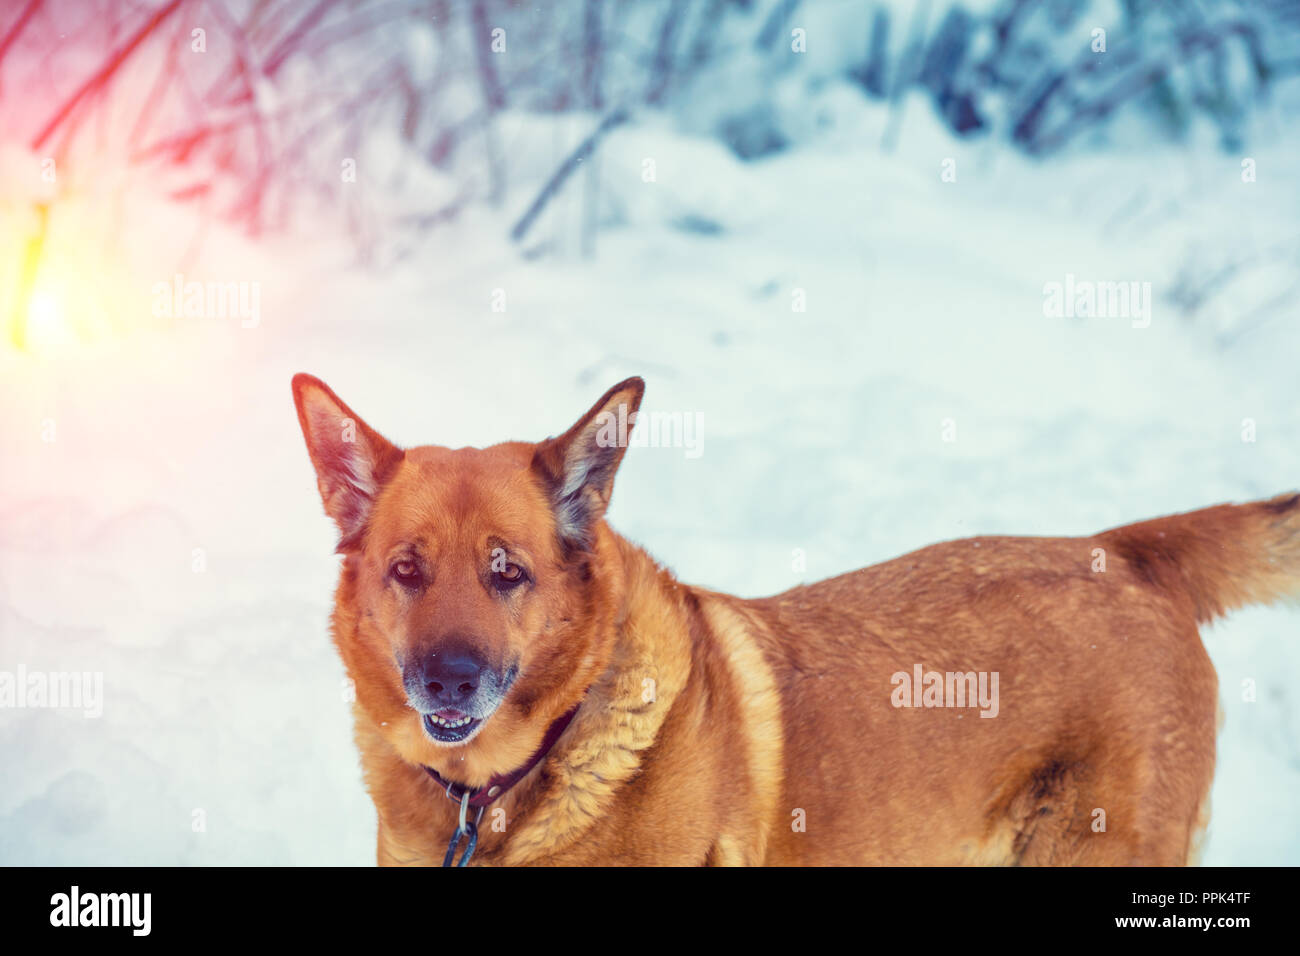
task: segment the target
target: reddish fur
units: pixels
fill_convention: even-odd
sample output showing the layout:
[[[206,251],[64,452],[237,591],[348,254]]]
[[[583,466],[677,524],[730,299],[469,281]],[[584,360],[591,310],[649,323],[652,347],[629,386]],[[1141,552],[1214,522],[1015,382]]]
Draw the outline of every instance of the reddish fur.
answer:
[[[589,547],[572,553],[558,541],[548,482],[539,478],[534,459],[551,469],[572,433],[539,446],[514,442],[480,450],[425,447],[400,452],[367,429],[388,472],[361,533],[348,543],[335,601],[334,638],[357,689],[356,736],[380,823],[378,854],[381,863],[440,863],[455,811],[420,768],[431,765],[446,778],[476,786],[525,762],[553,720],[581,699],[584,706],[547,759],[501,801],[505,832],[484,825],[475,862],[576,864],[1185,863],[1200,825],[1214,768],[1217,682],[1197,625],[1238,606],[1296,596],[1300,579],[1300,495],[1161,518],[1083,538],[979,538],[938,544],[885,563],[760,600],[743,600],[684,585],[597,519]],[[405,701],[397,660],[450,630],[474,634],[492,660],[521,660],[521,677],[500,709],[466,747],[431,744]],[[919,663],[929,670],[999,671],[1001,713],[989,720],[970,710],[893,708],[890,675]],[[536,568],[536,587],[516,605],[504,605],[476,584],[475,569],[494,535],[522,548]],[[415,536],[437,556],[437,583],[420,601],[402,603],[381,580],[393,543]],[[319,381],[299,376],[294,389],[317,470],[330,464],[302,409],[352,414]],[[640,400],[639,379],[610,391],[583,421],[613,400]],[[1105,572],[1094,571],[1095,549],[1106,552]],[[645,681],[654,680],[656,700],[643,700]],[[1097,809],[1105,811],[1105,832],[1093,828]],[[790,825],[799,810],[807,821],[802,833]]]

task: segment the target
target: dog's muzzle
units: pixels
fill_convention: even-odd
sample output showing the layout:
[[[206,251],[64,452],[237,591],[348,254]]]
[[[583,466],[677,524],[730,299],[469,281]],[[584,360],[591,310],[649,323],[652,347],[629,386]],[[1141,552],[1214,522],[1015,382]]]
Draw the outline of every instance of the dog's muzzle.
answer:
[[[458,744],[467,742],[499,707],[515,677],[515,668],[503,671],[491,667],[482,656],[472,649],[445,645],[407,663],[403,671],[403,682],[410,706],[420,713],[426,734],[437,744]]]

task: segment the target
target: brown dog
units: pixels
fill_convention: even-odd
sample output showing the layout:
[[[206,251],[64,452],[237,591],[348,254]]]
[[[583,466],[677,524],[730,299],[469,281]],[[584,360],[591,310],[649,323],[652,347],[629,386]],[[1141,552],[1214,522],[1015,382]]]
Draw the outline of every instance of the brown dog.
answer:
[[[761,600],[744,600],[682,584],[603,521],[627,438],[611,426],[621,413],[633,420],[645,387],[638,377],[615,386],[562,437],[459,451],[430,446],[401,450],[373,431],[316,378],[299,374],[292,388],[325,508],[339,526],[344,559],[333,616],[334,639],[356,687],[356,739],[379,820],[378,859],[383,864],[437,864],[452,846],[478,864],[1183,864],[1207,820],[1215,753],[1217,679],[1197,632],[1200,624],[1243,604],[1295,596],[1300,589],[1300,495],[1161,518],[1084,538],[977,538],[936,545],[888,562]]]

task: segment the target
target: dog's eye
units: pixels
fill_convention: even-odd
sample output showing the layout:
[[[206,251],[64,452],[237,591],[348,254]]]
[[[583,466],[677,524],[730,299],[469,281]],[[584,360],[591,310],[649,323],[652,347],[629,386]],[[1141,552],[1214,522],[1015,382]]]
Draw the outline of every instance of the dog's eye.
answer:
[[[421,573],[417,564],[409,559],[400,559],[391,565],[390,572],[395,579],[404,585],[409,586],[417,585],[421,579]]]
[[[502,569],[493,572],[494,581],[499,589],[506,590],[516,587],[526,579],[526,572],[518,565],[511,563],[506,563]]]

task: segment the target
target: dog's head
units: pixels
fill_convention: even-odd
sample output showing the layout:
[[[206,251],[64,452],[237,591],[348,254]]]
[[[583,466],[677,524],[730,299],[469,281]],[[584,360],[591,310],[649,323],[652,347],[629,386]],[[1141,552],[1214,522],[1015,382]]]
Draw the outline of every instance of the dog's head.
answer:
[[[401,450],[367,425],[319,379],[300,374],[292,380],[295,403],[325,508],[340,529],[344,566],[336,598],[333,635],[357,690],[357,699],[382,736],[408,761],[433,766],[453,779],[473,785],[522,764],[538,746],[549,723],[573,705],[606,664],[621,587],[617,549],[603,519],[645,384],[637,377],[614,386],[565,434],[535,444],[512,442],[481,449],[425,446]]]

